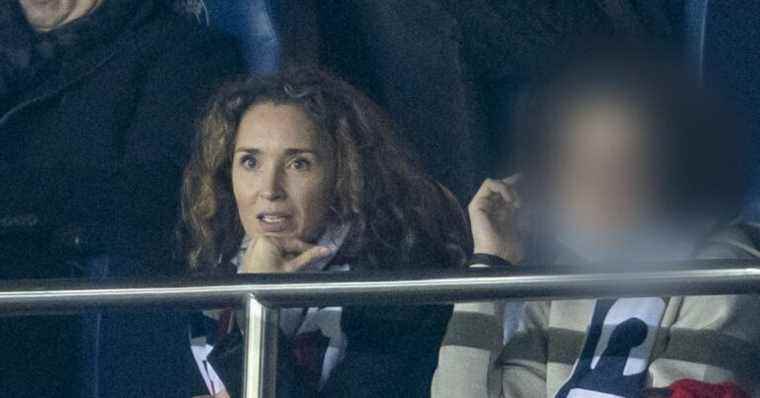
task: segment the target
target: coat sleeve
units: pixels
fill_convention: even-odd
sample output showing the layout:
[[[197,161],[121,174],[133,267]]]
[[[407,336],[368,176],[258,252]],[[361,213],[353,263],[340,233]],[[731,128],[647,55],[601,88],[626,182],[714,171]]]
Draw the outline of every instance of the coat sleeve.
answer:
[[[670,329],[667,345],[649,367],[650,383],[656,387],[665,387],[680,379],[693,379],[709,383],[734,382],[753,396],[760,396],[760,381],[757,377],[760,358],[760,330],[757,326],[760,322],[760,298],[755,295],[732,295],[730,296],[691,296],[677,299],[682,301],[677,317]],[[756,250],[752,242],[735,230],[725,232],[703,250],[698,257],[705,259],[752,258]]]
[[[454,314],[449,324],[447,333],[441,348],[438,367],[433,382],[433,398],[460,398],[541,397],[545,395],[546,387],[546,364],[547,358],[546,327],[548,323],[548,303],[532,303],[526,304],[520,327],[516,333],[505,346],[503,342],[503,318],[502,307],[497,303],[469,303],[455,306]]]
[[[757,327],[760,322],[760,302],[757,296],[733,296],[693,296],[684,298],[676,321],[670,328],[668,342],[664,350],[649,366],[650,384],[655,387],[666,387],[679,379],[692,379],[709,383],[734,382],[748,392],[760,393],[759,383],[757,379],[758,365],[760,358],[760,332]]]
[[[381,397],[385,398],[404,397],[426,397],[430,395],[430,382],[436,365],[438,352],[451,312],[451,306],[421,306],[413,307],[385,306],[383,307],[348,307],[344,309],[342,324],[348,343],[344,359],[332,375],[320,395],[327,397]]]

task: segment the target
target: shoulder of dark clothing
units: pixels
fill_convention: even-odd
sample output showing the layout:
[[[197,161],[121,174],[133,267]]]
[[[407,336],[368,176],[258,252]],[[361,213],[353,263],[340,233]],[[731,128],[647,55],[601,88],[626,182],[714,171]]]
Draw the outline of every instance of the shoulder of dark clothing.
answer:
[[[87,47],[80,56],[62,61],[60,68],[42,76],[39,84],[16,97],[0,118],[3,148],[0,163],[6,186],[0,188],[3,199],[0,213],[3,217],[34,212],[44,230],[77,230],[79,241],[88,243],[86,254],[108,253],[146,259],[160,267],[169,261],[170,236],[174,226],[181,173],[198,120],[209,97],[221,81],[244,70],[242,58],[234,42],[221,34],[179,16],[149,0],[145,0],[124,27],[110,39]],[[55,169],[42,167],[42,158],[60,163]],[[39,182],[37,189],[22,182],[32,177]]]
[[[182,16],[163,6],[154,6],[153,10],[146,10],[142,16],[138,16],[128,28],[135,33],[135,40],[145,49],[153,53],[158,49],[175,51],[185,48],[192,48],[205,49],[211,52],[225,52],[240,56],[238,46],[232,38],[216,30]],[[197,61],[213,61],[208,59],[200,59]],[[167,54],[164,52],[160,52],[156,55]],[[237,62],[242,64],[240,57]]]

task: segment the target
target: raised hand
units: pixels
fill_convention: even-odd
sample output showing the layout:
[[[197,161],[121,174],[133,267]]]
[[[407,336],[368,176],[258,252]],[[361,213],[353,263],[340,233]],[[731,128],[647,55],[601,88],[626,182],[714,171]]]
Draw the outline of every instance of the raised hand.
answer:
[[[523,255],[523,247],[521,238],[518,233],[515,212],[521,207],[520,199],[514,188],[521,178],[519,173],[502,180],[486,179],[470,203],[468,207],[474,244],[475,253],[495,255],[514,264],[520,261]]]

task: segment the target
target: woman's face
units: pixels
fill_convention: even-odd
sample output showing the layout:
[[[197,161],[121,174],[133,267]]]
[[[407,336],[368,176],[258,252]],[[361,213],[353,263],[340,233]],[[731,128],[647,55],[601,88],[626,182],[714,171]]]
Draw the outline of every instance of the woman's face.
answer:
[[[247,235],[253,237],[264,235],[278,237],[290,237],[308,241],[314,241],[326,223],[333,197],[336,164],[334,144],[331,139],[326,139],[302,109],[295,105],[278,105],[266,102],[252,106],[243,116],[237,134],[233,158],[232,179],[234,194],[241,222]]]
[[[597,98],[577,102],[560,118],[562,123],[558,154],[551,174],[554,206],[559,212],[560,222],[577,229],[594,233],[603,233],[607,231],[622,231],[634,228],[640,223],[651,216],[656,201],[654,193],[657,185],[653,168],[655,158],[648,125],[635,108],[613,98]]]
[[[104,0],[19,0],[21,6],[25,16],[30,25],[36,30],[41,31],[46,31],[53,30],[77,19],[87,15],[100,5]]]

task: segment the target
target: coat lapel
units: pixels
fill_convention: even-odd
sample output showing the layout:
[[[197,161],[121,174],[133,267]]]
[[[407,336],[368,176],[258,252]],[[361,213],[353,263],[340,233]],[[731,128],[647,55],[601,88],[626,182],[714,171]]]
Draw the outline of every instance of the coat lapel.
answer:
[[[77,83],[98,69],[106,63],[115,55],[117,51],[115,46],[108,47],[105,46],[93,51],[77,60],[64,65],[59,72],[55,74],[33,90],[26,100],[20,103],[5,113],[0,121],[0,127],[5,126],[12,117],[27,108],[35,104],[53,97],[69,87]]]

